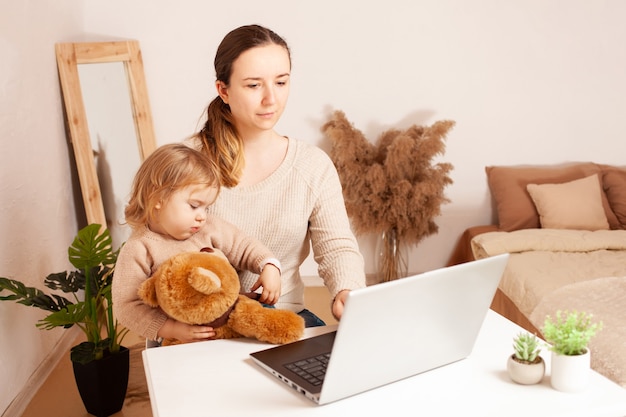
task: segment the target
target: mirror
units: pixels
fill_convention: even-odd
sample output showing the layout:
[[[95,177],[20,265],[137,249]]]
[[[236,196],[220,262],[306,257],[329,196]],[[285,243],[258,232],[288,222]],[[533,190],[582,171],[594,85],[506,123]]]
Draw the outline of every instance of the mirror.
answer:
[[[88,223],[96,223],[107,226],[111,233],[115,248],[127,239],[130,230],[123,223],[123,213],[134,175],[140,164],[156,147],[152,120],[139,45],[136,40],[86,43],[61,43],[55,45],[58,69],[66,113],[69,134],[73,149]]]

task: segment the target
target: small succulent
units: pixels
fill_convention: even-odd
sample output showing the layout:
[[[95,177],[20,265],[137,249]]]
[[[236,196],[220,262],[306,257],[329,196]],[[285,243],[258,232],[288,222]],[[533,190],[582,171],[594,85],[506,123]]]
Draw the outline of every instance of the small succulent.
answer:
[[[539,354],[541,350],[539,339],[533,334],[521,332],[514,339],[513,345],[515,358],[520,362],[535,363],[540,360]]]
[[[570,311],[557,311],[555,318],[553,319],[549,316],[546,317],[542,331],[547,342],[551,344],[550,350],[559,354],[570,356],[584,354],[587,350],[588,344],[590,340],[602,326],[602,322],[592,322],[593,315],[585,312]]]

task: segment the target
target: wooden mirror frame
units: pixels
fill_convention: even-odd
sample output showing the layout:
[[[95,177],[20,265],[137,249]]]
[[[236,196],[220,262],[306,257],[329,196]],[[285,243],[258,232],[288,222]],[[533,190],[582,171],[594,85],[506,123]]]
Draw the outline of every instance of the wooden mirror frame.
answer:
[[[59,43],[55,45],[58,69],[70,138],[73,147],[87,220],[88,224],[96,223],[106,227],[107,223],[101,191],[99,184],[79,76],[78,64],[122,62],[127,76],[137,140],[139,146],[140,160],[142,161],[156,148],[156,144],[144,73],[144,69],[138,40],[84,43]]]

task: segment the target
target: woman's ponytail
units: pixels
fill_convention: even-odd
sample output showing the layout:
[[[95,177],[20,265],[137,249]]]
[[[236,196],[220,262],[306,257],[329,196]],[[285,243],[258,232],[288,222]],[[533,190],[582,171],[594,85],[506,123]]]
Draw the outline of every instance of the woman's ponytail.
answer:
[[[245,162],[244,163],[243,143],[236,131],[236,129],[232,122],[232,116],[229,105],[224,103],[218,95],[209,105],[207,109],[207,116],[205,124],[198,135],[202,143],[202,150],[208,153],[218,166],[220,171],[221,184],[226,187],[233,187],[238,184]]]

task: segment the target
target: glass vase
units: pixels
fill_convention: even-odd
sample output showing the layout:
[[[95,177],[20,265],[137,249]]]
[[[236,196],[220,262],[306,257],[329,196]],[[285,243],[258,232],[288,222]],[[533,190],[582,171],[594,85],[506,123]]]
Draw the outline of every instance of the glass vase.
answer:
[[[382,232],[377,247],[377,266],[376,264],[378,282],[385,282],[394,280],[401,278],[406,277],[408,272],[408,246],[401,241],[395,228],[390,229]]]

